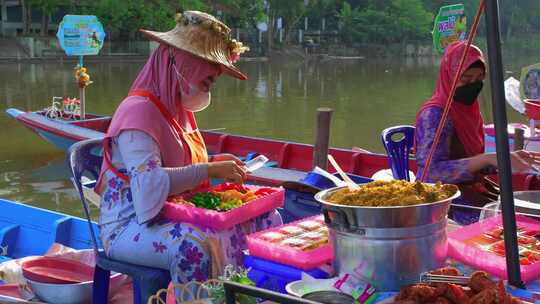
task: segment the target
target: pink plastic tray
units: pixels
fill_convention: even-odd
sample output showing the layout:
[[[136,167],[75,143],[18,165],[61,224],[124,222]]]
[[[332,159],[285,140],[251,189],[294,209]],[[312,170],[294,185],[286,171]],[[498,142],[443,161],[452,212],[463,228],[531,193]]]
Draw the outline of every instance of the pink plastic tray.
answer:
[[[276,190],[274,192],[249,202],[237,208],[224,212],[220,212],[207,209],[194,207],[189,205],[166,202],[164,206],[163,213],[164,217],[173,221],[186,222],[216,230],[224,230],[244,222],[271,211],[283,205],[285,192],[283,188],[272,188]],[[255,191],[261,188],[270,188],[268,187],[260,187],[248,185],[243,186]]]
[[[324,223],[322,216],[313,216],[315,217],[306,218],[277,227],[251,234],[247,236],[247,243],[250,255],[288,265],[296,267],[305,270],[312,269],[332,261],[333,257],[333,249],[330,243],[320,246],[315,249],[305,251],[273,243],[260,238],[261,235],[270,232],[277,232],[282,228],[288,226],[295,226],[303,221],[314,220]]]
[[[486,271],[503,279],[507,279],[506,263],[505,258],[479,248],[476,246],[465,243],[466,241],[481,235],[502,224],[502,216],[497,216],[485,220],[456,230],[449,233],[448,237],[449,241],[448,251],[448,255],[453,258],[478,269]],[[520,265],[522,281],[526,282],[540,277],[540,261],[530,265]],[[531,219],[523,216],[516,215],[517,226],[523,228],[530,230],[540,231],[540,222]]]

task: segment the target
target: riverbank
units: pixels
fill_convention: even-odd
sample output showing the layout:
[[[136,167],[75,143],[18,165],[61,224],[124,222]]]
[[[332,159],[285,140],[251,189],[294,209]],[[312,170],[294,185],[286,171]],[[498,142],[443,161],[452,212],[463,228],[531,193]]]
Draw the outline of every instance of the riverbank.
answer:
[[[78,57],[58,56],[52,56],[31,58],[25,57],[11,57],[5,56],[0,58],[0,63],[51,63],[55,62],[62,63],[66,62],[69,63],[75,63],[79,61]],[[148,55],[130,54],[123,54],[120,53],[116,54],[107,55],[89,56],[85,56],[83,61],[92,63],[105,62],[143,62],[148,59]],[[241,58],[240,61],[245,62],[263,62],[268,61],[268,57],[247,57],[245,58]]]
[[[277,59],[286,58],[306,60],[356,60],[382,58],[435,58],[440,55],[434,50],[429,41],[414,41],[406,43],[397,43],[384,45],[367,43],[354,43],[349,45],[339,44],[319,44],[309,45],[287,44],[275,44],[269,51],[264,44],[257,44],[251,45],[251,51],[245,54],[240,61],[266,61],[270,59]],[[74,57],[67,57],[59,47],[55,37],[14,37],[10,38],[0,38],[0,62],[25,62],[29,63],[52,62],[74,62],[78,59]],[[99,55],[85,57],[86,62],[100,62],[119,61],[124,62],[145,60],[148,56],[157,46],[156,42],[146,41],[106,41]],[[540,47],[540,42],[533,41],[525,43],[521,39],[513,38],[503,43],[505,53],[514,56],[521,54],[535,54]],[[480,47],[485,50],[485,39],[479,37],[475,43]]]
[[[414,43],[387,45],[356,43],[348,45],[338,43],[310,44],[275,44],[270,51],[265,44],[249,43],[251,50],[240,59],[246,61],[263,61],[271,57],[298,57],[306,59],[316,59],[329,60],[343,59],[380,58],[395,56],[420,57],[436,55],[429,44],[425,42],[412,42]],[[76,60],[67,57],[59,46],[56,37],[45,37],[31,36],[29,37],[20,37],[0,38],[0,61],[5,62],[15,61],[20,62],[65,61]],[[157,43],[150,41],[106,41],[99,55],[84,57],[94,61],[125,60],[140,60],[146,57],[157,47]]]

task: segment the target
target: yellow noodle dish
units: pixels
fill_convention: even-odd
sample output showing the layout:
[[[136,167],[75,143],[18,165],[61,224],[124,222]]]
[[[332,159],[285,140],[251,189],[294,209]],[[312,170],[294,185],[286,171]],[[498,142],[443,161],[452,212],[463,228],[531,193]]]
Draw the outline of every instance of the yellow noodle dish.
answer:
[[[326,199],[330,203],[341,205],[350,206],[382,207],[399,206],[407,206],[431,203],[444,200],[453,196],[458,190],[457,186],[453,185],[437,183],[435,184],[429,184],[418,182],[409,182],[401,180],[395,180],[391,181],[375,181],[360,186],[357,190],[351,191],[346,187],[330,194]]]

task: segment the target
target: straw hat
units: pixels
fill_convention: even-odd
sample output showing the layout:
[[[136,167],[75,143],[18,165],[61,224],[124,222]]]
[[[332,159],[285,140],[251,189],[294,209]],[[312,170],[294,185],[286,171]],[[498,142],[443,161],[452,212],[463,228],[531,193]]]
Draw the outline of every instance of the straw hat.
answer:
[[[229,36],[231,29],[213,16],[209,14],[197,11],[186,11],[182,14],[176,14],[175,19],[177,24],[172,30],[165,32],[158,32],[141,29],[140,31],[152,40],[172,46],[214,63],[220,64],[223,68],[223,72],[230,75],[243,80],[248,78],[236,68],[234,64],[242,53],[250,49]]]

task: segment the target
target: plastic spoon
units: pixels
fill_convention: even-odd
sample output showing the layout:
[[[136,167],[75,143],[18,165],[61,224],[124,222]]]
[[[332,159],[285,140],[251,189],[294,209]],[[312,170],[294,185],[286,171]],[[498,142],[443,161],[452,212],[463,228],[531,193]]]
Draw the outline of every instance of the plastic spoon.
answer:
[[[328,159],[332,165],[336,170],[342,178],[347,184],[347,188],[348,187],[350,191],[358,190],[360,188],[359,187],[355,182],[351,180],[347,174],[345,173],[337,163],[333,157],[332,155],[328,154]]]
[[[266,156],[262,155],[259,155],[253,159],[244,163],[248,171],[251,172],[255,171],[255,170],[259,169],[265,165],[265,163],[269,161],[269,160]]]
[[[313,169],[314,174],[315,173],[321,175],[332,181],[336,186],[340,187],[347,186],[347,183],[341,180],[332,174],[321,168],[317,166]]]

